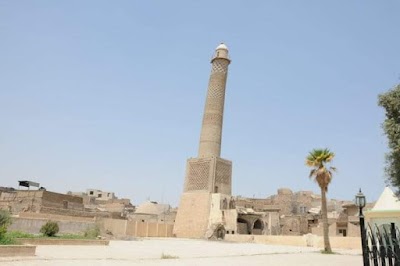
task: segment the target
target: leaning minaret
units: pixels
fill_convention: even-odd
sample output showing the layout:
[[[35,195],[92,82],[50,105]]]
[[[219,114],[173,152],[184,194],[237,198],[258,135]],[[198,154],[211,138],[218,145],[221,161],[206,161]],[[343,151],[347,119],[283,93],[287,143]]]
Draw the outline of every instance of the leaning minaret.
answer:
[[[231,196],[231,181],[232,165],[231,161],[220,158],[225,95],[228,67],[231,62],[228,53],[228,49],[226,45],[222,43],[216,49],[211,61],[212,67],[208,87],[201,132],[198,157],[188,159],[187,163],[184,190],[180,202],[177,215],[175,220],[174,233],[177,237],[184,237],[203,238],[211,225],[211,212],[216,212],[212,208],[212,202],[224,198],[225,200]]]
[[[228,67],[230,63],[227,46],[224,44],[220,44],[216,49],[215,53],[211,61],[212,65],[212,68],[208,86],[207,96],[205,106],[202,126],[199,149],[199,158],[208,157],[220,157],[222,132],[223,118],[225,95],[225,90],[227,77]]]

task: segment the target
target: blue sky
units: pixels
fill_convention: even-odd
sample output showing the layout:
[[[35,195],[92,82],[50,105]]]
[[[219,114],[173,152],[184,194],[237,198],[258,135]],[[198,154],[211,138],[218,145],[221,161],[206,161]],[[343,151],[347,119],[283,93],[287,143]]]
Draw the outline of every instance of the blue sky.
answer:
[[[328,196],[332,198],[352,199],[360,186],[369,200],[376,200],[384,187],[383,169],[386,140],[381,127],[385,112],[377,105],[377,95],[399,83],[400,73],[399,1],[214,1],[4,1],[0,2],[0,182],[1,186],[17,186],[17,180],[25,179],[38,181],[49,190],[58,192],[77,191],[94,188],[116,192],[117,196],[130,198],[136,205],[147,199],[178,204],[183,184],[186,159],[197,155],[202,115],[210,69],[209,61],[215,47],[222,41],[229,45],[231,58],[226,97],[222,157],[233,161],[233,191],[235,195],[265,197],[275,193],[281,187],[319,192],[317,185],[309,180],[304,158],[312,148],[327,147],[336,153],[334,164],[339,170],[331,184]]]

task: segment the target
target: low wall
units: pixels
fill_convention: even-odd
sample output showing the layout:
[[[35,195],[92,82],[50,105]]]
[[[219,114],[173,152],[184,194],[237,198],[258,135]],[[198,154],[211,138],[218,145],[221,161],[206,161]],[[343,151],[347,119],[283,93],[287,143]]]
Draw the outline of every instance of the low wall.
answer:
[[[17,244],[30,245],[98,245],[102,246],[109,245],[109,241],[107,240],[100,240],[80,239],[40,239],[32,238],[34,239],[26,238],[19,238],[21,239],[16,239]]]
[[[173,237],[173,224],[158,223],[154,223],[137,221],[132,221],[113,219],[102,219],[98,221],[102,232],[109,232],[117,238],[130,237]]]
[[[45,219],[35,218],[25,218],[13,217],[12,223],[7,230],[12,231],[21,231],[34,234],[40,234],[40,229],[49,219],[43,218]],[[60,231],[58,232],[61,234],[82,234],[87,228],[95,225],[95,221],[80,221],[64,220],[52,219],[58,223]]]
[[[36,246],[31,246],[13,245],[1,245],[0,248],[0,257],[10,257],[19,256],[17,257],[24,256],[35,256]]]
[[[58,221],[64,221],[83,222],[91,222],[95,221],[95,217],[81,217],[62,215],[46,213],[42,213],[24,212],[20,212],[17,217],[21,218],[34,219],[44,219]]]
[[[13,217],[13,221],[9,228],[9,231],[20,231],[38,235],[42,226],[49,220],[56,221],[58,224],[60,229],[59,234],[82,234],[89,228],[98,225],[103,235],[106,234],[110,234],[116,238],[135,237],[172,237],[173,224],[163,223],[155,223],[106,218],[90,219],[83,218],[74,219],[74,217],[61,217],[57,215],[45,215],[44,217],[40,217],[40,215],[32,214],[24,214],[23,217]]]
[[[324,244],[323,241],[323,237],[310,234],[305,235],[301,236],[282,236],[260,235],[234,235],[228,234],[224,236],[226,241],[235,242],[244,242],[264,244],[278,245],[282,245],[301,246],[310,247],[323,248]],[[357,249],[361,250],[361,241],[359,237],[329,237],[332,249]]]

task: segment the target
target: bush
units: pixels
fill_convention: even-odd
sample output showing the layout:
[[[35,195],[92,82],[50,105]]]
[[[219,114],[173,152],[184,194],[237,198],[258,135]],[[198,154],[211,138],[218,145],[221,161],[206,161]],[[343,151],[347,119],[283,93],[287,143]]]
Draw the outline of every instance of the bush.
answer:
[[[10,212],[4,210],[0,210],[0,226],[3,226],[8,227],[11,223],[11,217]]]
[[[98,238],[96,237],[100,235],[100,229],[98,225],[94,225],[93,227],[88,227],[84,233],[84,237],[87,238]]]
[[[59,231],[59,227],[57,222],[51,221],[49,221],[41,227],[40,232],[41,233],[46,236],[51,237],[55,236]]]
[[[0,210],[0,239],[3,239],[5,236],[8,227],[11,223],[12,222],[11,217],[9,212],[4,210]]]
[[[16,243],[15,239],[11,237],[6,234],[4,235],[0,238],[0,245],[9,245],[14,244]]]

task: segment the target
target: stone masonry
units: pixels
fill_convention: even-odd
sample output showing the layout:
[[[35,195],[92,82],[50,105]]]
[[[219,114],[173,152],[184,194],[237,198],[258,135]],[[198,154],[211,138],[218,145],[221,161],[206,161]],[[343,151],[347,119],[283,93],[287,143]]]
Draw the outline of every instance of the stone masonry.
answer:
[[[211,209],[212,193],[220,193],[231,196],[231,187],[232,165],[231,161],[220,158],[221,150],[223,116],[228,66],[230,62],[227,48],[225,44],[220,44],[216,49],[215,53],[211,61],[212,66],[204,112],[200,138],[198,158],[188,158],[184,188],[177,214],[174,229],[174,234],[179,237],[200,238],[205,238],[207,230],[212,226],[209,224],[210,216],[215,216],[215,212]]]

